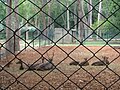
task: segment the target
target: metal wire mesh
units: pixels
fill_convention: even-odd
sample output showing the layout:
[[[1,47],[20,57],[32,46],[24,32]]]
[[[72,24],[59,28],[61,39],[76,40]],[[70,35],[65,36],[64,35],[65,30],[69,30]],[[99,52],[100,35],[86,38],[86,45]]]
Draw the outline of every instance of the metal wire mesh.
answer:
[[[112,14],[107,17],[105,16],[95,8],[103,1],[105,0],[101,0],[94,5],[91,4],[86,0],[83,1],[91,6],[92,6],[92,10],[91,10],[86,13],[81,17],[79,17],[77,13],[76,15],[71,9],[69,9],[73,4],[77,3],[77,0],[73,0],[72,3],[67,6],[61,1],[59,0],[55,0],[57,3],[61,5],[64,9],[56,18],[51,16],[44,10],[52,0],[48,0],[43,6],[39,6],[32,0],[24,0],[14,7],[14,8],[8,5],[4,0],[0,0],[0,2],[12,11],[1,20],[0,21],[0,25],[1,23],[4,27],[9,29],[12,34],[11,34],[10,38],[3,42],[1,40],[0,47],[0,57],[1,61],[0,68],[0,89],[3,90],[56,90],[58,89],[63,90],[73,90],[103,90],[101,89],[107,90],[111,89],[114,90],[114,87],[112,88],[116,83],[119,85],[119,81],[120,77],[118,73],[112,68],[110,66],[115,60],[120,59],[120,51],[111,45],[110,43],[116,36],[120,34],[120,29],[108,19],[120,10],[120,6],[118,3],[113,0],[110,0],[118,7]],[[72,55],[74,52],[82,48],[86,50],[88,50],[81,55],[85,55],[87,51],[88,52],[92,54],[87,60],[87,62],[91,61],[91,59],[95,58],[102,62],[102,59],[96,55],[106,47],[109,47],[116,55],[116,57],[112,59],[109,63],[110,64],[102,63],[102,64],[106,65],[102,67],[101,66],[99,67],[88,65],[87,68],[83,66],[79,63],[75,67],[68,65],[65,63],[66,59],[70,59],[74,62],[77,62],[76,61]],[[95,11],[101,15],[105,20],[99,25],[94,29],[90,26],[83,20],[91,11]],[[72,14],[77,18],[79,19],[69,30],[59,23],[57,21],[60,17],[68,11]],[[107,22],[108,22],[119,31],[114,35],[108,39],[104,38],[96,32],[100,27],[106,23]],[[37,14],[42,13],[48,17],[53,20],[44,29],[40,30],[41,29],[30,22]],[[77,24],[82,23],[90,29],[92,33],[87,36],[85,36],[83,40],[81,40],[70,32]],[[27,1],[32,5],[38,9],[32,16],[28,19],[15,10],[21,6]],[[8,26],[4,23],[5,19],[6,19],[14,13],[17,14],[19,17],[25,20],[25,23],[19,27],[15,30]],[[67,36],[68,35],[69,35],[73,38],[74,38],[77,43],[77,44],[73,49],[68,52],[58,44],[61,40]],[[98,50],[94,52],[93,50],[84,44],[93,34],[97,36],[99,40],[103,41],[104,45],[100,47],[99,48]],[[53,32],[48,34],[45,33],[46,29],[50,28],[50,27],[55,23],[65,31],[65,34],[64,34],[56,40],[54,40],[54,37]],[[14,51],[12,51],[8,48],[6,47],[6,43],[7,43],[11,40],[15,41],[15,37],[19,38],[20,42],[22,42],[22,46],[20,43],[20,51],[16,52],[15,51],[16,43],[13,43],[14,49]],[[17,34],[27,23],[35,29],[33,32],[30,32],[30,29],[24,31],[19,35]],[[63,57],[61,54],[57,53],[62,58],[58,58],[58,62],[54,65],[54,59],[50,57],[49,58],[48,52],[51,56],[55,56],[57,57],[55,51],[56,53],[58,49],[59,50],[63,53]],[[38,61],[42,66],[39,66],[40,69],[42,69],[46,67],[51,66],[50,70],[44,71],[45,70],[36,70],[35,68],[31,69]],[[19,70],[21,66],[17,66],[16,61],[15,63],[16,59],[22,65],[26,66],[25,70]],[[108,75],[104,81],[99,80],[98,77],[102,77],[105,76],[101,74],[104,72],[108,74]],[[108,79],[112,78],[111,74],[112,75],[116,78],[110,82],[109,81],[109,85],[106,84]],[[60,81],[55,82],[58,84],[54,84],[50,79],[57,80],[55,79],[60,79]],[[39,48],[47,48],[47,50],[43,52],[40,51]],[[2,30],[0,30],[1,35],[5,35],[5,33],[3,28]],[[95,73],[91,70],[97,68],[98,68],[96,75]],[[34,59],[31,64],[29,64],[29,60],[30,58]],[[7,51],[11,54],[4,56],[6,50]],[[25,61],[24,59],[26,54],[29,58]],[[35,54],[39,56],[36,58],[37,59],[33,58]],[[40,63],[44,58],[45,62],[45,63],[42,62],[43,64]],[[98,87],[93,85],[97,82]],[[57,72],[59,76],[54,76]],[[85,76],[85,80],[82,80],[83,76]],[[50,62],[50,59],[53,59],[53,62]],[[73,78],[77,76],[77,80]],[[69,71],[70,74],[65,74]],[[28,38],[32,38],[30,40],[26,39]],[[28,55],[30,51],[32,54]],[[118,90],[119,90],[120,87],[118,85]],[[33,85],[29,84],[32,82]],[[30,36],[27,36],[27,32],[28,34]],[[58,48],[54,50],[53,51],[54,48]],[[38,78],[36,79],[34,81],[34,78]],[[63,66],[60,65],[63,63]],[[94,84],[90,83],[94,82]],[[90,86],[92,86],[92,89],[91,88]],[[63,41],[66,42],[68,41]],[[65,46],[68,47],[70,46]],[[29,55],[34,55],[32,56]],[[110,74],[108,73],[111,72]],[[89,79],[87,78],[90,77]]]

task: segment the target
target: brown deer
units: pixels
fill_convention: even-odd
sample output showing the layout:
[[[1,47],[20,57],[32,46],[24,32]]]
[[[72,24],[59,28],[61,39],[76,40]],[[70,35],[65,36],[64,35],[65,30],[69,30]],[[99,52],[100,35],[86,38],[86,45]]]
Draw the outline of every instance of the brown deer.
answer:
[[[81,66],[88,66],[89,64],[88,59],[86,58],[83,59],[85,60],[78,65]]]
[[[115,46],[112,48],[116,49],[120,49],[120,46]]]
[[[104,56],[102,56],[103,60],[99,61],[97,61],[91,64],[93,66],[102,66],[109,65],[110,64],[108,60],[108,57]]]
[[[25,70],[23,69],[32,70],[36,70],[37,68],[40,64],[41,63],[33,64],[25,64],[21,61],[20,61],[16,64],[20,64],[19,70]]]
[[[42,63],[31,64],[23,65],[24,63],[23,64],[22,60],[20,60],[17,62],[16,63],[16,64],[20,64],[19,70],[25,70],[23,69],[34,70],[38,70],[36,69],[40,67],[39,66],[43,63],[44,63],[44,59],[46,58],[42,57]]]
[[[52,70],[51,69],[55,68],[55,66],[52,61],[53,61],[54,53],[54,52],[53,50],[52,57],[49,57],[48,53],[47,52],[48,61],[47,59],[48,62],[42,64],[36,69],[42,71],[48,70]]]
[[[20,60],[15,64],[20,64],[19,70],[24,70],[23,64],[22,60]]]
[[[71,65],[75,65],[75,66],[79,65],[79,61],[74,61],[76,60],[72,61],[68,64]]]

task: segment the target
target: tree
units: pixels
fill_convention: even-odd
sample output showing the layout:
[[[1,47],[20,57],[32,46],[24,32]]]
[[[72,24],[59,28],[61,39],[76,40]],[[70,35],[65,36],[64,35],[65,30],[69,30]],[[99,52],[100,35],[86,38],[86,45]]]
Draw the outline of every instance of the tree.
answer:
[[[14,39],[15,41],[14,42],[15,43],[15,51],[19,51],[20,50],[20,43],[19,42],[20,41],[18,36],[20,36],[20,30],[19,30],[19,18],[17,13],[18,13],[18,8],[17,6],[19,2],[19,0],[14,0],[14,4],[15,6],[14,6],[16,9],[15,10],[16,13],[14,13],[14,15],[15,17],[14,17],[15,19],[14,19],[14,31],[15,33],[14,33]],[[17,8],[16,8],[17,7]]]
[[[107,21],[102,28],[102,33],[103,31],[106,36],[107,35],[107,39],[108,38],[110,38],[114,36],[116,37],[119,38],[120,38],[120,34],[117,35],[117,36],[115,36],[117,33],[119,33],[120,30],[119,31],[120,25],[120,10],[116,11],[118,8],[119,10],[119,6],[117,4],[119,4],[120,6],[120,1],[118,0],[113,0],[117,3],[116,5],[113,1],[103,1],[102,6],[103,6],[102,9],[102,15],[103,13],[105,17],[110,17],[108,16],[113,15],[108,19],[110,22]],[[111,35],[108,35],[106,34],[110,34]]]
[[[75,27],[74,27],[77,31],[77,16],[76,18],[77,12],[77,3],[75,1],[74,6],[74,21]]]
[[[88,15],[88,24],[91,28],[92,24],[92,0],[88,0],[88,1],[87,5],[89,14]],[[92,30],[88,30],[88,34],[89,36],[92,32]],[[91,35],[91,37],[92,37],[92,36]]]
[[[79,36],[80,40],[81,41],[82,41],[84,37],[84,25],[82,21],[81,20],[82,16],[83,18],[83,6],[82,8],[83,4],[82,6],[83,2],[82,4],[83,0],[77,0],[78,6],[78,18],[79,16],[78,23],[79,21],[78,26],[78,27],[80,38]]]
[[[6,58],[7,58],[13,54],[15,55],[16,51],[19,51],[20,50],[19,37],[18,38],[19,34],[19,19],[17,14],[18,12],[18,8],[15,7],[17,7],[18,3],[18,0],[15,0],[14,3],[15,6],[13,7],[16,8],[14,13],[14,22],[12,22],[13,20],[12,21],[13,15],[11,12],[12,12],[12,0],[7,0],[7,5],[10,6],[6,8],[6,15],[10,15],[6,18],[6,50],[7,48],[6,53]],[[12,23],[14,23],[14,29],[12,24]],[[9,67],[9,64],[8,65]]]
[[[45,36],[44,36],[43,36],[46,42],[46,37],[44,37],[47,36],[47,32],[46,25],[47,27],[46,22],[45,14],[42,12],[42,16],[43,26],[43,31],[44,29],[43,33]],[[41,0],[42,6],[44,6],[46,2],[43,0]],[[46,10],[44,9],[43,9],[44,11]]]
[[[98,17],[98,26],[99,28],[99,24],[101,19],[102,7],[102,2],[103,1],[99,0],[99,4]],[[101,37],[101,29],[100,31],[98,27],[97,31],[97,35],[98,33]],[[97,37],[98,39],[98,36]]]
[[[4,18],[6,13],[6,10],[4,4],[3,6],[3,2],[0,2],[0,20]]]
[[[68,8],[69,9],[68,7],[69,5],[69,1],[67,0],[66,0],[66,5],[68,9],[67,8],[67,30],[71,29],[70,28],[70,21],[69,18],[70,20],[69,15],[70,17],[69,12]]]
[[[12,22],[11,24],[12,18],[12,13],[11,15],[12,9],[11,10],[12,4],[12,0],[7,0],[7,5],[10,6],[6,8],[6,15],[10,15],[6,18],[6,42],[7,40],[6,45],[6,50],[7,48],[6,53],[6,58],[8,58],[8,56],[12,54],[10,53],[15,53],[15,51],[14,46],[15,48],[14,43],[13,31],[14,32],[12,29]],[[9,62],[9,61],[6,61],[8,62]],[[8,60],[10,59],[7,59]],[[9,65],[8,64],[8,66],[9,66]]]

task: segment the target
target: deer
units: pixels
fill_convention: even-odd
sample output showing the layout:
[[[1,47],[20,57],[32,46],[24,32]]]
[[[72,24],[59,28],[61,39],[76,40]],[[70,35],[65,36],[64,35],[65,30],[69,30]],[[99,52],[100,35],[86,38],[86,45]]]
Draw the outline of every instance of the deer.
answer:
[[[86,58],[83,59],[85,60],[78,65],[81,66],[88,66],[89,64],[88,59]]]
[[[27,69],[28,71],[33,70],[35,70],[39,67],[40,63],[34,64],[28,64],[22,65],[25,64],[21,61],[18,61],[20,62],[16,64],[20,64],[19,70],[22,70]]]
[[[19,70],[24,70],[24,68],[22,60],[18,60],[20,61],[16,62],[16,64],[20,64]]]
[[[79,65],[80,62],[75,60],[73,60],[68,64],[70,65],[74,65],[75,66]],[[78,56],[79,58],[79,53]]]
[[[75,65],[75,66],[79,65],[79,61],[74,61],[76,60],[72,61],[68,64],[71,65]]]
[[[103,56],[102,55],[103,60],[99,61],[97,61],[91,64],[93,66],[102,66],[109,65],[110,64],[108,60],[109,57]]]
[[[54,53],[54,52],[53,50],[52,57],[49,57],[48,53],[47,52],[48,61],[47,59],[48,62],[41,64],[37,69],[37,70],[42,71],[50,70],[55,68],[55,66],[52,61],[53,61]]]
[[[120,46],[115,46],[112,48],[119,49],[120,49]]]
[[[29,69],[27,70],[37,70],[41,64],[43,64],[45,60],[45,57],[42,56],[41,60],[43,61],[41,63],[31,64],[33,65],[29,64],[28,65]]]
[[[31,64],[26,64],[24,67],[22,60],[18,60],[20,61],[16,62],[16,64],[20,64],[19,70],[25,70],[23,69],[32,70],[36,70],[41,64],[41,63]],[[43,64],[44,63],[44,59],[46,58],[42,57],[42,62]]]

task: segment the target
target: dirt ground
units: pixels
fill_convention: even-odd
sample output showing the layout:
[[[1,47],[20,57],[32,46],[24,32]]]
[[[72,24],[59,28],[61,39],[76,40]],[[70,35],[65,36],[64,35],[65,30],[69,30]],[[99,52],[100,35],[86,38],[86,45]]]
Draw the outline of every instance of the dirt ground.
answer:
[[[3,90],[6,88],[8,90],[56,90],[54,89],[61,90],[106,90],[106,88],[108,88],[107,90],[120,90],[120,68],[119,70],[120,64],[120,49],[114,49],[108,46],[104,47],[105,48],[98,46],[90,46],[86,47],[80,46],[58,46],[60,47],[54,46],[55,47],[48,46],[44,46],[46,47],[42,47],[34,49],[30,48],[26,50],[21,51],[16,54],[17,56],[10,57],[8,60],[11,61],[12,59],[12,63],[9,68],[3,68],[5,69],[0,71],[0,88],[3,88]],[[15,64],[18,60],[19,59],[28,64],[36,63],[41,62],[41,59],[42,55],[47,59],[52,57],[53,53],[54,52],[53,62],[56,66],[56,69],[47,71],[37,71],[35,70],[33,71],[19,70],[20,65]],[[111,62],[108,68],[104,66],[91,66],[92,62],[98,61],[98,58],[102,60],[102,56],[106,56],[109,57],[109,61]],[[70,66],[69,63],[73,60],[80,61],[80,62],[84,61],[84,58],[88,58],[88,60],[90,64],[89,66],[83,66],[82,68],[79,66]],[[7,60],[0,60],[0,65],[3,66],[5,65]]]

